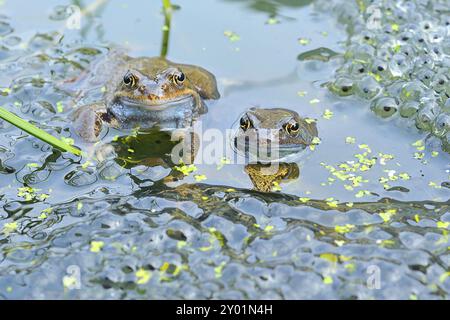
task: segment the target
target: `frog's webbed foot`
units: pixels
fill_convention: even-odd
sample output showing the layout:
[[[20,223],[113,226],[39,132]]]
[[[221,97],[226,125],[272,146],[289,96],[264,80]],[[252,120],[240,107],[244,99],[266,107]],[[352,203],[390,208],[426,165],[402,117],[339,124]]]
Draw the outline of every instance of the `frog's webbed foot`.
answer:
[[[87,142],[95,142],[99,141],[100,137],[103,127],[103,119],[106,115],[106,107],[104,103],[96,103],[82,106],[75,110],[72,116],[73,122],[73,128],[75,132]]]
[[[203,100],[199,95],[195,95],[194,98],[194,102],[195,106],[194,110],[196,110],[196,114],[194,114],[194,118],[197,117],[198,117],[198,115],[206,114],[208,112],[208,108],[204,101]],[[192,119],[195,120],[197,119]]]

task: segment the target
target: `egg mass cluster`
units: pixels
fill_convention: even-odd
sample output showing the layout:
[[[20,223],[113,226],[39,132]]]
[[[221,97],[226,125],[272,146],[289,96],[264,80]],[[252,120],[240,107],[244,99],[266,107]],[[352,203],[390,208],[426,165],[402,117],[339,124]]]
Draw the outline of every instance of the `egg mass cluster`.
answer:
[[[421,0],[405,1],[361,0],[353,1],[337,0],[331,2],[331,10],[338,14],[338,20],[346,25],[349,36],[343,56],[343,64],[337,69],[333,80],[328,85],[329,90],[340,96],[354,95],[369,101],[371,110],[380,117],[385,118],[401,117],[410,119],[418,129],[428,132],[442,141],[442,146],[445,151],[450,152],[450,13],[450,0]],[[330,0],[321,4],[330,9]]]

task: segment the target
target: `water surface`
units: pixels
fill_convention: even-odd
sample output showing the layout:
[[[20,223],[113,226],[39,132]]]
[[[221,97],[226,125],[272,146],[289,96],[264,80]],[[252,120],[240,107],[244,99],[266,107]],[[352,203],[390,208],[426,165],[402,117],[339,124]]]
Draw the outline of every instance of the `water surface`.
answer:
[[[277,299],[341,298],[446,299],[450,289],[448,239],[450,216],[448,207],[449,155],[441,150],[420,144],[428,134],[399,119],[393,121],[379,118],[370,109],[370,102],[355,96],[341,97],[331,94],[324,84],[333,81],[343,59],[298,61],[297,55],[323,46],[340,54],[347,50],[348,28],[322,2],[298,1],[259,1],[203,0],[202,5],[180,0],[172,18],[168,58],[177,62],[201,65],[216,74],[222,98],[208,104],[209,112],[202,117],[202,126],[223,132],[231,127],[246,109],[252,106],[291,108],[303,116],[317,119],[321,143],[298,161],[299,177],[280,184],[270,193],[256,192],[242,164],[209,165],[196,163],[196,171],[168,186],[163,181],[170,171],[167,166],[138,163],[126,165],[118,158],[97,165],[54,149],[4,122],[0,123],[0,297],[7,299],[79,298],[130,299],[182,298]],[[89,68],[89,62],[106,54],[107,48],[124,46],[132,56],[155,56],[160,54],[164,18],[159,1],[134,2],[118,1],[105,2],[90,16],[82,17],[82,30],[69,30],[57,14],[67,1],[30,2],[5,0],[2,4],[0,51],[0,84],[2,88],[1,105],[54,134],[75,139],[75,144],[86,150],[90,148],[71,133],[68,115],[73,107],[72,99],[55,88],[57,81],[81,72],[81,68]],[[133,155],[163,154],[165,150],[144,134]],[[379,290],[367,285],[374,273],[379,277]],[[353,179],[342,180],[335,173],[346,168]],[[125,133],[110,129],[106,141]],[[129,159],[128,146],[122,147],[122,158]],[[77,4],[87,8],[92,2],[86,1]]]

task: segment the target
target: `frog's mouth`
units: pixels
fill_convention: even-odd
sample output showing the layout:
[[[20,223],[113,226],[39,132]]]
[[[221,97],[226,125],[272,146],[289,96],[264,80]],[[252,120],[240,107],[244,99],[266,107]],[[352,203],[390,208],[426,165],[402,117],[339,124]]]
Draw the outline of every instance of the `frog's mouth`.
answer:
[[[238,153],[244,156],[250,160],[250,162],[263,162],[284,161],[289,156],[298,154],[305,149],[305,145],[293,143],[282,143],[278,140],[264,139],[254,135],[239,134],[237,131],[232,140],[232,145],[234,150]]]
[[[155,110],[153,111],[165,110],[169,108],[184,107],[192,107],[195,103],[193,95],[183,95],[175,98],[160,98],[155,96],[138,98],[122,97],[119,98],[120,103],[127,106],[144,108],[150,111]]]

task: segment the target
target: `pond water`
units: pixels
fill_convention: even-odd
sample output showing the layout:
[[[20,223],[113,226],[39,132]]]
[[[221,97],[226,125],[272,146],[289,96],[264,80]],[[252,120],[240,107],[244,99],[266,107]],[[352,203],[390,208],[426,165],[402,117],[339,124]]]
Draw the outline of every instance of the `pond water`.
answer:
[[[56,136],[69,138],[87,154],[79,157],[58,151],[0,119],[0,299],[69,299],[73,298],[126,299],[222,298],[240,299],[447,299],[450,291],[449,212],[450,165],[445,133],[439,136],[421,122],[419,131],[413,119],[393,114],[381,104],[381,114],[373,111],[375,97],[364,96],[375,89],[402,102],[415,100],[403,97],[405,85],[421,97],[435,98],[439,115],[448,115],[449,52],[448,1],[414,1],[424,14],[412,17],[413,7],[383,4],[370,8],[366,1],[227,0],[177,1],[172,15],[167,59],[202,66],[215,74],[222,98],[208,103],[209,112],[201,117],[202,127],[224,133],[234,126],[244,111],[253,106],[288,108],[317,121],[320,143],[293,162],[284,165],[294,173],[273,184],[271,192],[256,190],[244,164],[227,161],[217,154],[217,164],[195,163],[195,167],[187,167],[175,181],[167,182],[176,165],[166,158],[171,146],[166,134],[159,132],[135,133],[110,129],[102,142],[111,142],[117,152],[115,158],[99,161],[92,157],[96,146],[84,142],[71,131],[70,111],[76,106],[73,98],[58,90],[57,84],[88,69],[91,62],[107,55],[108,48],[123,48],[131,56],[159,56],[162,46],[164,18],[159,1],[0,1],[0,105]],[[431,51],[435,45],[443,51],[414,62],[419,68],[427,60],[430,85],[416,90],[419,75],[393,74],[366,71],[360,77],[352,74],[353,68],[385,66],[387,61],[398,61],[399,56],[381,58],[381,43],[395,40],[383,38],[388,25],[393,38],[409,25],[383,18],[398,11],[422,24],[430,23],[438,39],[424,40]],[[67,23],[71,4],[81,8],[81,30]],[[390,53],[415,49],[394,41]],[[381,15],[380,28],[360,22]],[[437,74],[443,75],[442,89],[432,87]],[[420,31],[409,30],[413,37]]]

